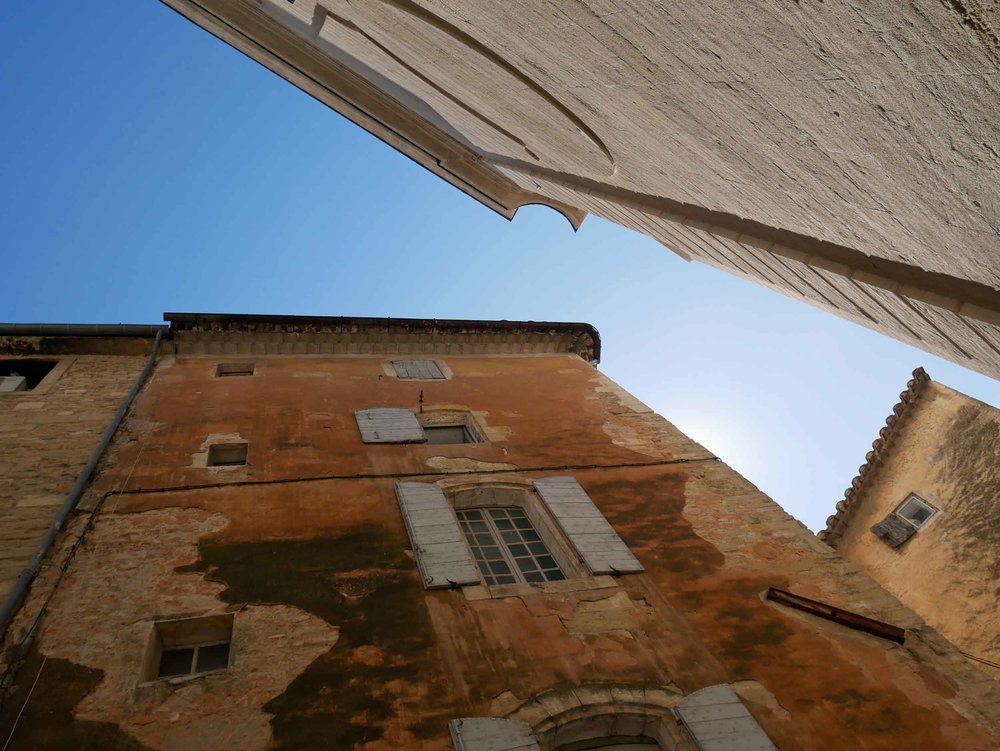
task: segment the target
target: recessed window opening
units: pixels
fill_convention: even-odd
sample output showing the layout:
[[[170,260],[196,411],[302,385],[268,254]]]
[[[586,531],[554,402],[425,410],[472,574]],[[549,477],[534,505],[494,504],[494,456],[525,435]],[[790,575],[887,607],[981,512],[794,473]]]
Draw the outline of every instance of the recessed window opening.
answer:
[[[479,443],[476,438],[465,424],[459,424],[457,425],[446,425],[424,426],[423,429],[427,439],[426,443],[434,445],[463,444]]]
[[[247,376],[253,375],[255,371],[255,363],[218,363],[216,370],[216,377]]]
[[[937,512],[937,510],[916,496],[911,494],[896,513],[900,517],[917,528],[919,528],[929,521]]]
[[[244,442],[237,443],[222,443],[212,444],[209,448],[207,460],[207,466],[211,467],[230,466],[239,466],[247,464],[248,448],[248,443]]]
[[[233,626],[233,616],[229,614],[157,622],[154,626],[152,642],[147,657],[144,679],[148,680],[195,675],[226,670],[230,663],[230,648]]]
[[[601,739],[582,741],[560,746],[554,751],[655,751],[663,748],[655,739],[645,736],[614,736]]]
[[[433,360],[394,360],[392,366],[398,379],[433,380],[438,380],[445,379],[445,375],[440,368],[437,362]]]
[[[565,579],[565,575],[522,508],[514,507],[493,507],[458,510],[456,514],[473,556],[486,584],[540,583]]]
[[[29,391],[35,388],[52,370],[58,363],[54,360],[13,359],[11,360],[0,360],[0,389],[7,391]]]

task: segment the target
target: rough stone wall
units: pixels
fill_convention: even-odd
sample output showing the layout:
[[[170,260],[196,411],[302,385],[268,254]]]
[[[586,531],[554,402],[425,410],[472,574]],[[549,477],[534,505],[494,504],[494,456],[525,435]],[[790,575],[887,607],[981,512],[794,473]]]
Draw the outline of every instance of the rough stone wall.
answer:
[[[0,394],[0,563],[0,597],[4,597],[33,554],[78,475],[85,465],[116,410],[144,365],[143,348],[148,351],[150,344],[145,341],[117,346],[122,355],[85,354],[94,351],[95,344],[64,346],[64,342],[20,338],[0,340],[0,356],[21,355],[43,355],[45,359],[58,360],[56,379],[45,390]]]
[[[835,543],[838,551],[875,579],[967,653],[1000,664],[1000,614],[996,608],[1000,592],[1000,522],[997,515],[997,500],[1000,496],[1000,410],[970,398],[936,382],[930,382],[893,439],[893,447],[864,487],[863,495]],[[938,509],[939,513],[898,549],[887,547],[869,528],[895,509],[913,492]],[[984,667],[987,671],[1000,678],[1000,670]]]
[[[933,0],[823,3],[774,0],[615,4],[600,0],[492,2],[313,0],[164,0],[178,10],[494,208],[498,201],[515,201],[498,210],[509,216],[521,203],[548,202],[577,222],[585,210],[650,235],[686,257],[699,260],[988,374],[1000,376],[1000,144],[996,124],[1000,117],[1000,11],[995,3]],[[493,183],[463,170],[486,168],[511,187],[503,199]]]
[[[736,473],[577,357],[565,356],[445,357],[451,380],[415,383],[386,377],[379,357],[258,357],[253,377],[212,378],[216,357],[181,357],[162,361],[86,500],[85,509],[110,492],[96,524],[52,602],[35,649],[0,712],[0,737],[7,737],[19,714],[9,749],[84,748],[216,749],[449,749],[447,720],[461,716],[549,717],[602,694],[670,704],[707,684],[730,683],[781,749],[870,748],[995,749],[1000,741],[1000,685],[970,667],[950,644]],[[465,488],[498,483],[526,486],[534,476],[574,474],[647,570],[643,574],[570,580],[536,588],[423,591],[393,490],[399,476]],[[220,612],[235,612],[232,668],[225,673],[142,684],[139,671],[152,619]],[[418,408],[422,389],[425,409],[470,410],[491,442],[460,445],[362,445],[352,416],[355,409],[383,406]],[[761,596],[769,585],[788,589],[907,628],[905,647],[767,602]],[[194,458],[210,435],[237,434],[251,443],[247,467],[204,468]],[[36,595],[12,630],[15,637],[40,604]],[[66,547],[85,524],[81,516],[67,534]]]

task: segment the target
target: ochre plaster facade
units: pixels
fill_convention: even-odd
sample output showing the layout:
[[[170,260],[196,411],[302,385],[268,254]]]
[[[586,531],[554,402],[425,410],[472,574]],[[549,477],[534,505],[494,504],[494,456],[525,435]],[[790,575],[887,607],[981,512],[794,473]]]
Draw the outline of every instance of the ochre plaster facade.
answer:
[[[906,403],[872,454],[848,502],[831,519],[823,535],[829,543],[937,629],[989,673],[1000,678],[1000,588],[1000,410],[930,380],[919,370],[904,396]],[[913,493],[938,511],[899,548],[889,547],[870,528],[900,506]]]
[[[394,338],[395,353],[255,355],[253,376],[215,378],[215,365],[268,340],[298,347],[301,326],[240,326],[233,321],[174,328],[174,354],[165,354],[142,392],[62,543],[9,634],[8,646],[25,631],[50,589],[62,558],[98,509],[0,711],[0,738],[13,732],[9,749],[365,749],[449,750],[448,720],[467,716],[510,717],[529,723],[549,751],[568,716],[639,718],[667,713],[693,691],[718,684],[730,685],[779,749],[994,749],[1000,745],[1000,685],[970,666],[949,642],[717,458],[615,385],[565,344],[548,353],[508,354],[495,351],[527,346],[528,334],[494,332],[488,346],[470,329],[464,347],[490,350],[462,355],[457,336],[416,324],[408,345]],[[573,578],[540,586],[423,590],[393,487],[399,479],[437,482],[451,490],[496,486],[529,488],[533,478],[573,475],[645,568],[642,574]],[[235,614],[230,669],[192,678],[145,681],[140,671],[154,620],[219,613]],[[376,406],[424,408],[468,411],[489,441],[464,445],[362,444],[353,412]],[[766,601],[762,594],[773,585],[907,629],[902,645]],[[417,348],[447,365],[448,380],[413,382],[386,376],[384,362]],[[213,435],[237,435],[250,443],[247,466],[205,468],[192,458]],[[673,719],[668,751],[694,748]]]
[[[499,3],[444,0],[163,0],[178,11],[509,219],[522,204],[549,204],[578,226],[588,211],[649,235],[689,260],[695,259],[996,377],[1000,375],[1000,94],[1000,5],[982,0],[846,1],[721,0],[709,3],[611,3],[600,0],[536,0]]]

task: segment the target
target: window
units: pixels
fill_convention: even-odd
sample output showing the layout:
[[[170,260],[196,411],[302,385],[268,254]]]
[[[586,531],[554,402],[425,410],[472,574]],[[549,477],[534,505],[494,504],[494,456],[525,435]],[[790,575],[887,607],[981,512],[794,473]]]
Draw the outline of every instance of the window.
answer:
[[[417,415],[418,420],[424,432],[426,439],[426,443],[434,445],[483,443],[487,442],[483,431],[472,414],[466,411],[449,409],[436,409],[432,408]]]
[[[938,511],[914,495],[910,495],[900,508],[896,512],[897,515],[919,529]]]
[[[563,580],[565,576],[538,533],[522,509],[515,507],[483,508],[460,510],[455,513],[485,583],[490,584],[536,583]]]
[[[226,670],[230,663],[230,648],[233,626],[233,614],[217,615],[156,622],[154,626],[151,642],[147,652],[143,676],[145,680],[190,676]]]
[[[392,366],[398,379],[427,380],[441,380],[447,378],[444,374],[436,361],[432,360],[397,360],[392,362]]]
[[[253,375],[255,371],[255,367],[254,363],[247,363],[218,363],[216,370],[216,377],[247,376]]]
[[[236,443],[220,443],[212,444],[209,448],[207,460],[207,466],[212,467],[239,466],[247,465],[248,449],[248,443],[244,442]]]
[[[889,514],[881,521],[871,527],[871,531],[890,547],[899,548],[908,540],[936,514],[937,510],[912,493],[896,511]]]
[[[538,585],[564,580],[579,581],[589,576],[637,574],[645,570],[577,481],[569,475],[535,479],[530,487],[520,483],[473,481],[467,484],[450,484],[447,495],[438,483],[404,481],[396,482],[396,494],[416,563],[426,589],[441,589],[486,584],[525,584]]]
[[[456,410],[432,410],[415,415],[411,410],[404,408],[373,408],[357,411],[355,415],[363,443],[423,443],[440,445],[451,444],[472,444],[485,442],[484,434],[471,414]]]
[[[13,359],[11,360],[0,360],[0,393],[7,392],[29,391],[35,388],[57,365],[56,360]]]

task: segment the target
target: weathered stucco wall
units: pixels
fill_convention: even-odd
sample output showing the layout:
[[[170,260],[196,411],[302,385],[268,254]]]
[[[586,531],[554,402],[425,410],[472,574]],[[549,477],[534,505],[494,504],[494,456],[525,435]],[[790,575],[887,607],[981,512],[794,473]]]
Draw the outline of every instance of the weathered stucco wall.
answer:
[[[994,749],[1000,742],[1000,686],[976,671],[940,636],[733,471],[575,356],[444,357],[453,377],[446,381],[406,382],[385,376],[381,357],[257,357],[254,377],[212,378],[216,359],[196,356],[162,361],[85,505],[114,490],[53,601],[34,652],[0,712],[0,738],[23,709],[10,749],[80,748],[80,738],[93,739],[92,746],[176,750],[198,747],[253,749],[449,749],[447,721],[458,716],[531,716],[542,705],[552,712],[578,705],[586,694],[653,696],[666,705],[708,684],[731,683],[780,749]],[[393,489],[398,476],[461,486],[501,482],[515,485],[553,474],[573,474],[647,569],[643,574],[563,582],[493,597],[485,587],[427,592],[422,588]],[[225,673],[140,686],[140,666],[150,623],[154,618],[235,611],[232,669]],[[486,429],[490,443],[449,446],[361,444],[352,412],[377,405],[418,408],[421,390],[425,408],[469,409]],[[782,587],[908,628],[905,647],[762,600],[768,586]],[[248,467],[203,469],[192,458],[210,434],[237,434],[250,441]],[[469,474],[440,474],[449,466]],[[38,604],[27,606],[18,628]]]
[[[577,224],[587,211],[650,235],[678,252],[996,377],[1000,375],[1000,154],[996,123],[1000,117],[1000,11],[995,3],[966,1],[788,2],[773,0],[619,4],[593,0],[491,3],[444,0],[164,0],[173,7],[507,217],[525,203],[549,203]]]
[[[50,377],[35,390],[0,394],[0,598],[5,596],[33,554],[80,471],[85,465],[119,405],[142,368],[151,345],[145,340],[100,342],[68,338],[0,337],[0,358],[36,357],[59,362]]]
[[[929,383],[910,409],[906,419],[893,434],[892,448],[869,480],[835,544],[839,552],[860,567],[962,649],[975,656],[1000,664],[1000,521],[1000,411],[933,381]],[[869,529],[900,505],[913,492],[940,511],[897,550],[886,545]],[[1000,670],[990,671],[1000,678]]]

